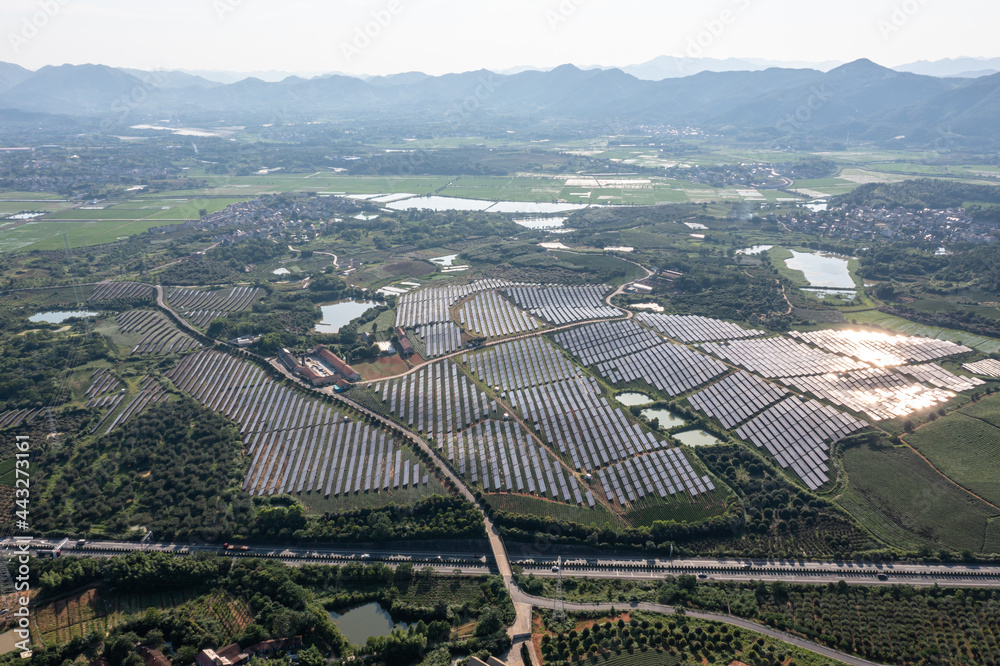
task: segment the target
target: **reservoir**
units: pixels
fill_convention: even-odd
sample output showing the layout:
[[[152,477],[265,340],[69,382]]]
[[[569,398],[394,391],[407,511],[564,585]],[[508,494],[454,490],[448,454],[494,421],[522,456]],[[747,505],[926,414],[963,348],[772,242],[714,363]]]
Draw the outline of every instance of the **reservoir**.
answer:
[[[793,258],[784,260],[789,269],[801,271],[811,286],[831,289],[855,289],[856,286],[848,268],[848,259],[823,253],[799,252],[792,250]]]
[[[377,603],[373,602],[350,610],[342,614],[330,611],[330,616],[341,632],[351,644],[364,647],[368,638],[386,636],[390,634],[394,628],[406,629],[408,625],[404,623],[395,624],[389,614]]]
[[[321,306],[322,316],[322,321],[315,327],[315,331],[321,333],[339,333],[342,327],[374,308],[375,304],[371,302],[359,301],[345,301],[334,304]]]
[[[98,316],[98,313],[83,311],[56,311],[54,312],[39,313],[29,318],[29,321],[33,323],[41,323],[60,324],[69,319],[74,318],[86,318]]]

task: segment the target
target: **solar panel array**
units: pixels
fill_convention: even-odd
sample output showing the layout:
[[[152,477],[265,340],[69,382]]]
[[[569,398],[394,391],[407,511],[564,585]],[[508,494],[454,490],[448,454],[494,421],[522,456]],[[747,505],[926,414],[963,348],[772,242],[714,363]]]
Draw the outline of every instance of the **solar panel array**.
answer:
[[[139,333],[143,336],[139,342],[132,350],[131,354],[158,354],[179,353],[198,348],[202,346],[197,340],[179,329],[170,321],[160,313],[152,310],[133,309],[120,314],[115,318],[120,330],[125,333]]]
[[[97,303],[121,299],[150,299],[155,297],[155,287],[147,284],[131,282],[101,282],[95,286],[88,301]]]
[[[451,321],[450,308],[461,299],[473,294],[492,289],[498,289],[514,283],[504,280],[486,279],[463,285],[451,285],[429,288],[401,295],[398,300],[396,325],[405,328],[434,323]]]
[[[663,392],[673,396],[685,393],[725,373],[729,369],[721,362],[677,344],[666,343],[622,358],[601,363],[596,366],[600,373],[614,383],[637,381],[641,380]]]
[[[470,483],[481,485],[485,492],[511,492],[549,497],[554,500],[593,507],[596,502],[590,492],[582,488],[572,474],[568,474],[562,465],[551,457],[516,421],[484,420],[467,429],[445,437],[439,447],[457,472]]]
[[[688,398],[688,402],[695,408],[717,419],[727,429],[731,430],[766,408],[789,395],[788,390],[742,371],[738,371]]]
[[[478,378],[489,386],[505,391],[548,383],[575,377],[581,374],[581,370],[570,362],[548,343],[536,337],[516,341],[492,347],[481,353],[463,355],[462,360]]]
[[[459,322],[469,331],[488,338],[503,337],[535,330],[542,325],[525,312],[518,309],[493,289],[475,295],[472,299],[462,305],[458,313]]]
[[[110,433],[114,428],[127,422],[134,416],[140,413],[147,407],[169,400],[169,396],[156,381],[149,377],[145,377],[140,384],[140,390],[118,414],[104,430],[104,434]],[[91,432],[98,430],[109,420],[123,400],[125,394],[119,394],[117,400],[110,401],[106,406],[112,407],[97,424],[92,428]]]
[[[91,401],[96,398],[110,392],[118,393],[123,387],[122,383],[106,369],[99,369],[91,375],[92,384],[85,393],[85,396],[91,398]],[[87,407],[91,406],[89,402]]]
[[[819,376],[786,378],[781,381],[802,391],[860,413],[865,413],[877,420],[883,420],[907,416],[915,411],[947,402],[956,395],[950,392],[935,388],[929,388],[883,368],[869,368],[869,369],[846,373]]]
[[[41,411],[41,409],[21,409],[17,410],[10,410],[0,413],[0,429],[10,427],[15,427],[24,422],[31,422]]]
[[[206,291],[174,288],[169,291],[167,297],[169,305],[180,312],[195,325],[205,327],[212,319],[227,317],[230,313],[242,311],[250,307],[258,295],[259,289],[248,287],[236,287],[229,291]]]
[[[339,495],[355,492],[377,492],[416,484],[421,472],[403,459],[401,449],[394,453],[392,440],[383,443],[383,433],[349,421],[329,406],[270,379],[261,369],[249,363],[218,352],[201,352],[187,356],[168,375],[179,388],[207,407],[226,416],[238,424],[251,461],[243,486],[247,492],[257,495],[310,492]],[[374,444],[378,434],[378,449]]]
[[[522,411],[528,424],[534,426],[542,436],[564,456],[572,460],[573,467],[580,471],[595,470],[637,454],[665,447],[665,443],[656,439],[651,433],[645,432],[637,425],[629,423],[619,408],[614,410],[601,395],[593,378],[581,378],[549,383],[543,386],[512,391],[508,395],[511,404]]]
[[[561,325],[588,320],[621,317],[623,313],[616,308],[607,305],[603,299],[612,289],[605,285],[582,285],[576,286],[554,285],[519,285],[506,288],[505,293],[520,307],[527,310],[536,317],[556,325]]]
[[[921,382],[957,393],[971,390],[986,383],[978,378],[959,376],[936,364],[929,363],[925,364],[902,366],[896,370],[914,378]]]
[[[714,485],[707,476],[697,477],[690,463],[680,449],[668,449],[652,452],[629,459],[599,471],[597,476],[609,500],[616,501],[623,506],[630,504],[647,496],[658,496],[662,499],[687,491],[692,497],[714,490]]]
[[[462,347],[462,331],[458,326],[450,322],[421,325],[417,330],[418,335],[425,341],[428,359],[448,354],[458,350]]]
[[[784,469],[792,469],[810,489],[816,490],[829,481],[828,470],[829,442],[835,442],[866,427],[866,423],[814,400],[806,401],[793,396],[774,405],[735,431],[739,437],[767,450]]]
[[[672,338],[686,343],[759,337],[766,334],[762,331],[745,329],[733,323],[699,316],[677,315],[669,315],[649,313],[640,313],[635,319]]]
[[[661,344],[663,340],[650,331],[631,321],[616,321],[591,324],[560,332],[554,336],[554,340],[573,355],[580,359],[584,365],[589,365],[623,356]]]
[[[433,435],[437,437],[462,430],[483,419],[497,409],[496,403],[490,400],[450,360],[429,365],[404,377],[374,385],[374,391],[386,404],[390,412],[416,431]]]
[[[953,355],[970,352],[970,348],[949,341],[936,339],[867,331],[841,330],[821,330],[806,333],[794,332],[790,335],[825,349],[863,360],[879,366],[888,366],[899,365],[909,362],[926,362]]]
[[[788,377],[804,375],[815,375],[846,371],[869,367],[868,364],[819,350],[783,337],[773,338],[704,343],[699,345],[701,349],[768,378]]]
[[[964,369],[973,373],[989,377],[1000,378],[1000,360],[992,359],[987,359],[980,361],[963,365]]]

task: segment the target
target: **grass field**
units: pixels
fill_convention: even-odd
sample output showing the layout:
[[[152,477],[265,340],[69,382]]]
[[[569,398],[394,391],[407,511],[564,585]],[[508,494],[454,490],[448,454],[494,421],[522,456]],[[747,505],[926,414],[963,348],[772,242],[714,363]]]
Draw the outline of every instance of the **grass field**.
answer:
[[[995,427],[1000,428],[1000,394],[995,394],[982,399],[975,403],[962,408],[961,413],[985,422]]]
[[[586,268],[592,271],[597,272],[608,270],[619,271],[625,271],[625,276],[614,281],[616,286],[621,283],[630,282],[645,276],[646,272],[638,266],[615,257],[601,254],[585,254],[562,252],[551,252],[558,260]]]
[[[862,525],[893,546],[913,550],[924,546],[983,552],[988,521],[999,513],[956,487],[938,474],[914,452],[907,448],[873,448],[866,445],[845,451],[843,462],[849,481],[848,489],[835,500],[856,518]]]
[[[101,635],[126,621],[130,615],[140,613],[152,607],[166,609],[188,604],[191,616],[199,622],[210,622],[219,626],[228,640],[239,633],[253,620],[247,604],[232,597],[227,592],[215,591],[207,594],[195,589],[189,589],[120,594],[108,594],[97,588],[91,588],[80,593],[42,606],[33,611],[31,627],[33,641],[38,645],[54,645],[95,631]]]
[[[72,249],[111,242],[121,238],[145,232],[150,228],[188,219],[198,219],[201,209],[213,213],[251,196],[243,198],[215,198],[209,199],[160,197],[125,202],[102,210],[60,209],[44,217],[9,228],[0,228],[0,251],[12,251],[20,249],[47,250],[63,249],[67,241]]]
[[[599,504],[593,509],[559,503],[528,496],[508,494],[485,494],[486,501],[496,510],[514,514],[548,517],[556,521],[563,521],[603,528],[612,528],[617,527],[619,523],[618,519],[605,508]]]
[[[903,439],[915,448],[946,476],[991,503],[1000,505],[1000,428],[966,414],[966,408],[923,426]],[[998,413],[997,401],[991,406],[982,407],[976,411]]]
[[[668,521],[696,523],[723,514],[726,509],[725,495],[721,490],[715,490],[692,499],[687,493],[681,493],[666,500],[648,497],[636,502],[625,515],[625,520],[634,527],[649,526],[656,521]]]

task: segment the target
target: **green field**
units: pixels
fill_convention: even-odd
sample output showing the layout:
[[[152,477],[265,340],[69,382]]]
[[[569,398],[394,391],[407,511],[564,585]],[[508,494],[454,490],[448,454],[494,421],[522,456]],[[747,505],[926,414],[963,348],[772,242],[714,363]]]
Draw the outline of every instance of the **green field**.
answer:
[[[522,495],[504,494],[485,494],[485,499],[494,510],[519,515],[530,515],[550,518],[556,521],[570,522],[603,528],[612,528],[618,526],[619,520],[604,507],[599,504],[593,509],[570,505]]]
[[[986,397],[979,401],[962,408],[961,413],[985,422],[997,428],[1000,428],[1000,394],[994,394],[994,395]]]
[[[1000,504],[1000,444],[1000,428],[965,414],[965,408],[960,411],[939,419],[924,426],[904,438],[906,442],[913,446],[939,470],[955,482],[991,503]],[[992,410],[985,408],[979,411],[991,411],[994,415],[997,411],[995,400]]]
[[[979,552],[984,550],[988,521],[1000,512],[972,497],[945,479],[908,448],[874,448],[866,445],[845,451],[843,462],[849,481],[848,489],[836,500],[865,527],[891,545],[912,551],[924,546]]]
[[[210,213],[220,211],[231,204],[246,200],[240,198],[185,199],[159,197],[124,203],[101,210],[83,210],[76,208],[54,212],[46,217],[24,223],[17,226],[0,230],[0,251],[12,251],[21,249],[38,250],[59,250],[64,248],[67,241],[72,248],[110,243],[122,238],[146,232],[150,228],[198,218],[201,210],[206,210]]]

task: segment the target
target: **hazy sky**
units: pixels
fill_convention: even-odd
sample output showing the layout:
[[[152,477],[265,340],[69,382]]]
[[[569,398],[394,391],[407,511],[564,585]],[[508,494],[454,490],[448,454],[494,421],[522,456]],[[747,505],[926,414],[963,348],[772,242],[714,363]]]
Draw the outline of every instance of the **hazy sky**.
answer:
[[[749,57],[798,61],[851,60],[865,56],[889,67],[916,60],[964,56],[998,56],[995,33],[1000,21],[1000,3],[977,0],[849,0],[721,0],[704,2],[665,0],[197,0],[0,0],[0,59],[34,69],[49,64],[90,62],[148,69],[179,68],[243,71],[270,70],[380,74],[419,70],[434,74],[483,68],[499,70],[524,65],[547,67],[565,63],[622,66],[646,61],[657,56]]]

